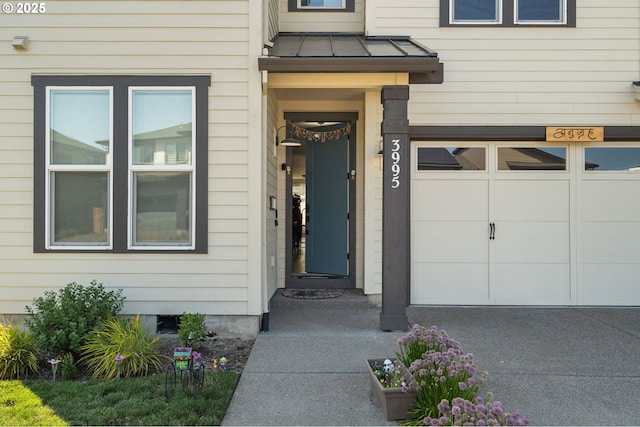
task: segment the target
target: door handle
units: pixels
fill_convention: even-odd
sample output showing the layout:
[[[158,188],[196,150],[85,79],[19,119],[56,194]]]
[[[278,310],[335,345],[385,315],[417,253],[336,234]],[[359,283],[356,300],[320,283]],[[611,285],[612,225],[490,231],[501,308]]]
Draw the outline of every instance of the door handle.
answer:
[[[489,240],[495,240],[495,223],[491,222],[489,225]]]

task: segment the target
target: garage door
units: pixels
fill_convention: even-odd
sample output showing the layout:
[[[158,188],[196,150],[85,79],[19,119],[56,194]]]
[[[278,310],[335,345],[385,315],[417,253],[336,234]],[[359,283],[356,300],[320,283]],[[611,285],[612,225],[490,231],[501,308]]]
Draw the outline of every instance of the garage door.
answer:
[[[631,281],[640,274],[640,257],[630,248],[616,243],[625,234],[640,238],[640,206],[623,194],[640,194],[640,180],[631,166],[605,174],[591,157],[602,157],[606,154],[598,147],[536,145],[529,143],[464,144],[458,145],[430,143],[415,146],[412,189],[412,269],[411,298],[412,304],[496,304],[523,305],[616,304],[622,297],[640,299],[638,289]],[[605,295],[614,286],[617,296]]]
[[[578,295],[580,304],[591,305],[640,305],[640,251],[637,246],[640,241],[640,148],[631,146],[619,147],[598,146],[585,148],[577,154],[583,154],[585,166],[580,183],[579,201],[581,208],[579,214],[579,256],[580,263],[578,271],[580,286]]]

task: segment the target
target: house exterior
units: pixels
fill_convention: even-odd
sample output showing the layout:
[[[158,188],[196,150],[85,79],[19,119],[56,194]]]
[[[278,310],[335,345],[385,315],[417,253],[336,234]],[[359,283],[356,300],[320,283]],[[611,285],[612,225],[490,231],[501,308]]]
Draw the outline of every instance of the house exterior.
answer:
[[[268,327],[269,300],[278,288],[357,288],[381,306],[380,328],[404,329],[409,304],[591,306],[640,304],[640,254],[635,247],[640,231],[640,103],[632,90],[640,75],[640,6],[636,1],[514,0],[465,1],[461,0],[325,0],[141,1],[50,1],[39,3],[4,2],[0,28],[0,261],[0,314],[20,317],[34,298],[71,282],[100,281],[108,288],[123,288],[126,313],[143,315],[150,325],[183,312],[205,313],[211,329],[251,335]],[[301,201],[303,224],[292,224],[294,200]],[[293,240],[300,226],[300,246]]]

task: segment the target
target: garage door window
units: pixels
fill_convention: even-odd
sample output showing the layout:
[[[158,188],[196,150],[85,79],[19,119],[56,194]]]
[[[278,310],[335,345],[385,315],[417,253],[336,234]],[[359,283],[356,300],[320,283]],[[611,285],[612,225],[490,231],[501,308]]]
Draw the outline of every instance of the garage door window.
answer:
[[[480,171],[486,170],[486,149],[483,147],[478,148],[462,147],[419,147],[417,153],[417,171],[424,171],[463,170]]]
[[[636,172],[640,171],[640,147],[591,147],[585,149],[585,154],[584,171],[631,171]]]
[[[539,147],[498,147],[498,170],[505,171],[512,171],[516,170],[521,171],[562,171],[566,170],[567,149],[564,147],[545,148]]]

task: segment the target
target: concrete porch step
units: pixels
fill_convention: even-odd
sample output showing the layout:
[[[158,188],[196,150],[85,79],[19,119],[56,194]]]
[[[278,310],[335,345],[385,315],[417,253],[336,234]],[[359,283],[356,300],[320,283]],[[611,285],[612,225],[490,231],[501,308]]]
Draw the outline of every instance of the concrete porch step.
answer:
[[[282,293],[283,289],[278,289],[270,300],[270,309],[301,309],[305,310],[316,309],[337,309],[342,310],[369,309],[369,298],[363,294],[361,290],[355,289],[345,289],[341,296],[331,298],[313,299],[294,298],[283,296]]]

